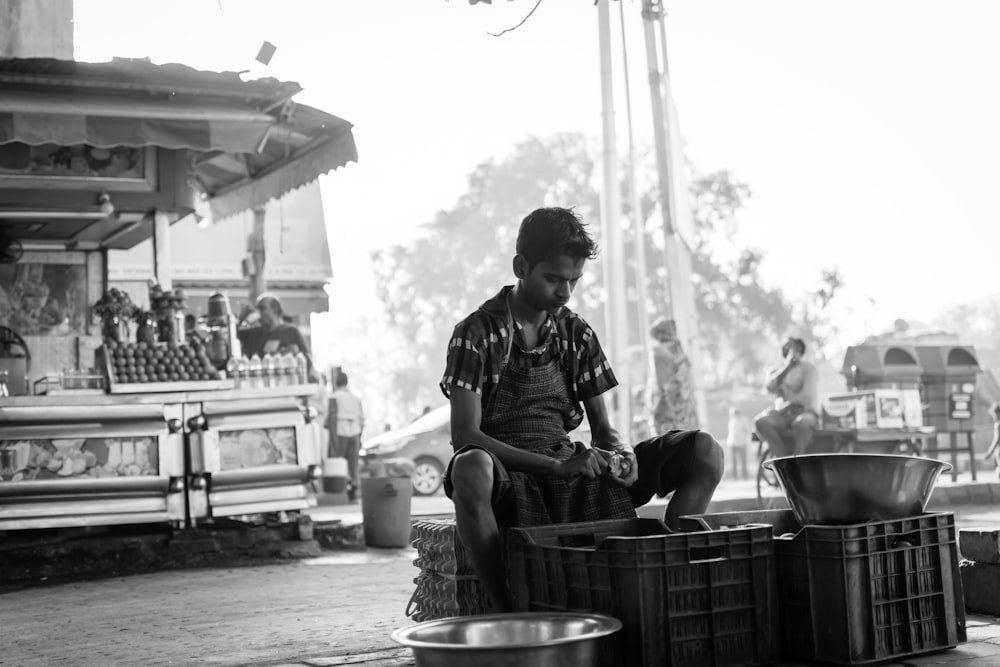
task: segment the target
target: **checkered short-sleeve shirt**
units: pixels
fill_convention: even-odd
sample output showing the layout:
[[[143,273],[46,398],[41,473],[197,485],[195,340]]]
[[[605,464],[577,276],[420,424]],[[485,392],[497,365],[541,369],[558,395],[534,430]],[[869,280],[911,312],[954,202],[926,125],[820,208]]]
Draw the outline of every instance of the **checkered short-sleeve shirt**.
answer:
[[[473,313],[457,324],[448,344],[445,371],[440,386],[446,397],[454,386],[473,391],[480,395],[484,407],[489,404],[489,399],[499,380],[503,359],[512,332],[508,328],[506,300],[513,287],[507,286]],[[567,382],[573,402],[578,403],[601,394],[619,384],[613,372],[594,331],[585,320],[568,309],[564,309],[554,318],[557,335],[548,337],[549,347],[540,354],[516,355],[516,362],[537,365],[547,363],[555,356],[561,355],[566,362]]]

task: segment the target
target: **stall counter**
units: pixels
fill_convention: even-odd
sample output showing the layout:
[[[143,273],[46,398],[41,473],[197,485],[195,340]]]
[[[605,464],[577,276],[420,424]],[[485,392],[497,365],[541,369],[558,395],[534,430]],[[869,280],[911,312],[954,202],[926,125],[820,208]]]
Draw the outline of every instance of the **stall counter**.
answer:
[[[218,517],[305,509],[316,505],[314,483],[321,473],[315,410],[308,402],[317,392],[316,384],[260,389],[233,389],[137,394],[72,394],[0,397],[0,530],[165,522],[181,527],[193,527]]]

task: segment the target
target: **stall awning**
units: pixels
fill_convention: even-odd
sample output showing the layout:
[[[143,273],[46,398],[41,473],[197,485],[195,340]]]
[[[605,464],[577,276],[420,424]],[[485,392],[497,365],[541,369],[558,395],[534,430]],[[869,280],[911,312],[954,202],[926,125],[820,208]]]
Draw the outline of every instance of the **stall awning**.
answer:
[[[18,142],[33,145],[49,144],[68,145],[85,144],[102,148],[121,146],[145,147],[250,153],[255,151],[276,121],[272,115],[244,107],[229,105],[204,105],[172,102],[168,100],[137,100],[129,98],[64,93],[62,94],[12,91],[0,94],[0,144]]]
[[[358,159],[350,122],[327,113],[292,101],[292,96],[301,90],[298,84],[271,79],[243,82],[235,72],[205,72],[174,64],[156,65],[144,60],[117,60],[107,63],[82,63],[45,59],[0,59],[0,145],[13,142],[29,144],[154,147],[191,152],[192,178],[208,200],[214,219],[221,219],[260,205],[311,182],[323,174]]]
[[[261,205],[290,191],[312,182],[325,173],[357,160],[357,151],[350,122],[305,105],[294,104],[286,107],[279,122],[271,126],[255,152],[244,152],[237,161],[231,154],[209,155],[195,165],[196,177],[202,190],[209,195],[209,203],[213,219],[219,220]]]

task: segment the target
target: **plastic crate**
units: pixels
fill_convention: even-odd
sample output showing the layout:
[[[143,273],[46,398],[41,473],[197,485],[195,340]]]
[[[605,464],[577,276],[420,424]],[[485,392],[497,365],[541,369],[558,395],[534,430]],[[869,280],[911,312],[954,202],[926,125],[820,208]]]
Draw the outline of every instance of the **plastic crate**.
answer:
[[[457,616],[486,614],[489,608],[489,600],[476,577],[469,575],[445,575],[423,569],[414,580],[416,587],[406,608],[406,616],[417,622]]]
[[[466,575],[473,574],[472,566],[458,537],[454,519],[419,520],[413,524],[414,536],[412,542],[412,547],[418,551],[418,557],[413,562],[417,567],[442,573]]]
[[[964,598],[958,564],[953,513],[934,513],[906,519],[847,526],[805,526],[795,538],[775,540],[781,574],[778,593],[782,611],[784,646],[787,656],[846,664],[865,664],[954,647],[966,640]]]
[[[770,512],[735,512],[681,518],[683,528],[728,528],[748,523],[771,523],[776,535],[786,535],[775,540],[784,657],[849,665],[875,663],[954,647],[966,640],[964,597],[958,567],[958,554],[953,513],[931,513],[904,519],[843,526],[798,526],[789,510]]]
[[[778,624],[773,543],[770,527],[764,526],[713,532],[672,533],[657,519],[627,519],[511,529],[508,542],[510,581],[516,611],[572,611],[604,613],[622,620],[623,630],[615,635],[601,657],[604,665],[638,667],[732,665],[764,665],[778,660]]]
[[[743,527],[750,525],[769,525],[776,537],[789,532],[798,532],[800,527],[790,509],[774,509],[772,510],[757,510],[714,513],[684,516],[679,518],[679,525],[682,531],[693,532],[708,530],[720,530]]]
[[[412,543],[418,554],[412,563],[421,570],[414,582],[416,586],[406,608],[406,615],[418,622],[462,615],[485,614],[489,608],[489,600],[472,569],[457,533],[454,519],[414,521],[414,538]]]

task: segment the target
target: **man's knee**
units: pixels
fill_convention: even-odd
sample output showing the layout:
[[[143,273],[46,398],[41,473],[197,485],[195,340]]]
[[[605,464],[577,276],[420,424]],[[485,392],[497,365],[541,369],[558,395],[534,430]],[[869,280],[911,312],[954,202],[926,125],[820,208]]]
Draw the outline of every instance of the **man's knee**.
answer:
[[[482,449],[470,449],[455,456],[451,466],[450,476],[453,489],[453,501],[473,501],[491,498],[493,482],[493,461],[490,455]]]
[[[797,435],[810,435],[818,428],[818,421],[815,415],[811,413],[803,413],[795,418],[791,425],[792,431]]]
[[[724,449],[711,434],[701,431],[696,434],[693,454],[692,471],[699,479],[717,485],[721,480],[725,471],[725,454]]]
[[[760,414],[755,418],[754,423],[755,430],[759,433],[762,431],[771,431],[777,426],[772,412],[768,411]]]

